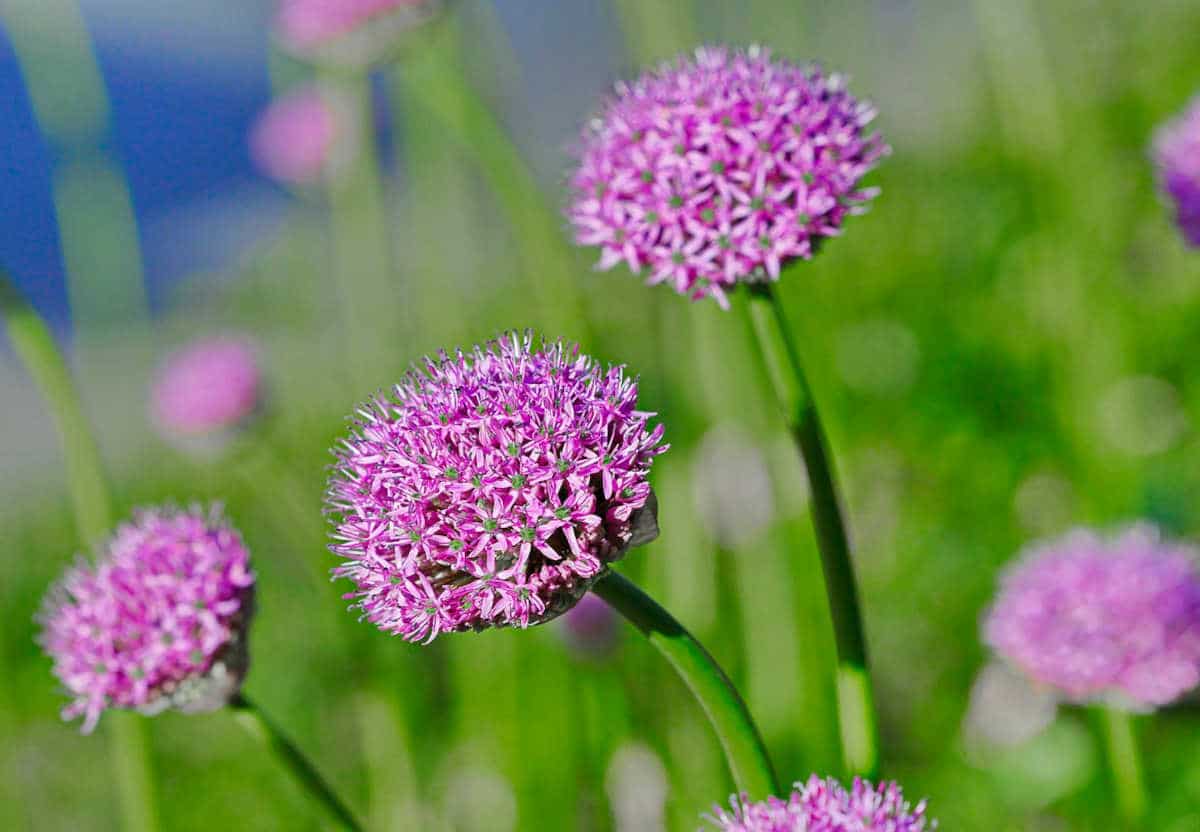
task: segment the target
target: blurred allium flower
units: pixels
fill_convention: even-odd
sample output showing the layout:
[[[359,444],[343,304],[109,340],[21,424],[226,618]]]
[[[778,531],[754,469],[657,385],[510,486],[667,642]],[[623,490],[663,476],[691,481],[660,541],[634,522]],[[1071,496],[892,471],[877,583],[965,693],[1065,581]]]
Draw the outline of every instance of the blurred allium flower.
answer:
[[[287,49],[298,54],[352,64],[368,64],[382,58],[404,33],[435,17],[442,10],[443,0],[280,0],[275,25],[278,36]]]
[[[834,779],[821,779],[814,774],[805,784],[797,783],[787,801],[773,796],[762,802],[750,803],[745,796],[732,798],[730,811],[718,806],[709,819],[723,832],[917,832],[936,828],[936,821],[926,820],[924,800],[913,807],[904,800],[900,786],[885,781],[877,786],[857,778],[848,792]]]
[[[1194,548],[1163,541],[1155,528],[1139,524],[1107,540],[1092,531],[1078,530],[1052,542],[1036,545],[1003,579],[1000,593],[985,623],[984,638],[991,647],[1035,681],[1052,686],[1074,701],[1114,700],[1126,706],[1143,709],[1167,704],[1200,683],[1200,577]]]
[[[326,501],[335,526],[333,552],[347,559],[334,573],[353,581],[357,590],[349,595],[369,621],[410,641],[430,641],[441,632],[543,623],[570,608],[615,558],[655,536],[654,499],[646,477],[654,456],[664,450],[661,425],[651,430],[647,423],[652,414],[636,410],[637,386],[618,366],[605,370],[564,342],[538,343],[529,335],[510,334],[471,353],[440,354],[395,387],[392,397],[381,394],[359,408],[352,431],[339,447]]]
[[[726,292],[740,282],[777,280],[782,265],[796,258],[810,258],[823,238],[838,235],[847,215],[860,213],[877,191],[860,187],[860,181],[889,150],[878,134],[867,132],[876,111],[847,93],[841,76],[772,59],[768,51],[755,47],[744,53],[720,48],[700,48],[691,61],[683,58],[621,86],[583,134],[580,167],[571,180],[572,198],[568,213],[579,244],[601,246],[599,268],[608,269],[623,261],[636,273],[648,267],[648,283],[668,283],[678,292],[696,298],[710,296],[727,306]]]
[[[255,163],[266,175],[287,184],[311,184],[319,181],[336,166],[338,146],[349,144],[340,140],[340,133],[349,127],[351,120],[340,115],[330,92],[312,84],[290,92],[271,103],[259,118],[251,132],[250,147]]]
[[[616,646],[619,632],[616,612],[604,601],[594,594],[587,594],[573,607],[564,614],[561,620],[563,636],[568,646],[577,654],[582,656],[595,657],[607,655]]]
[[[150,715],[171,707],[191,713],[223,707],[238,690],[248,664],[245,633],[252,612],[254,581],[244,543],[217,511],[143,510],[130,522],[119,527],[95,564],[81,562],[69,570],[47,595],[38,620],[43,627],[39,642],[54,661],[54,671],[74,700],[63,712],[64,720],[84,716],[83,731],[90,734],[105,708],[135,709]]]
[[[1200,97],[1198,97],[1182,115],[1160,128],[1154,137],[1153,154],[1158,169],[1161,186],[1175,203],[1178,224],[1187,242],[1193,246],[1200,247]]]
[[[168,438],[192,438],[216,435],[241,426],[254,414],[261,402],[263,385],[256,350],[249,340],[231,336],[216,336],[197,340],[167,358],[159,370],[151,391],[150,406],[153,423]]]

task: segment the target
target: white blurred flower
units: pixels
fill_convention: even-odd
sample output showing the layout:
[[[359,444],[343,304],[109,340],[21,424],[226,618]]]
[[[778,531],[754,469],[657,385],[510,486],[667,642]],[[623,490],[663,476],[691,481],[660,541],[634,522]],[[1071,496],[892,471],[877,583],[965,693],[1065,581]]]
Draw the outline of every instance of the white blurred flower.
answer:
[[[613,812],[615,832],[654,832],[665,829],[665,810],[668,787],[667,775],[662,762],[654,752],[644,745],[632,742],[619,748],[613,756],[606,775],[606,789]]]
[[[707,534],[720,545],[727,548],[734,548],[755,542],[771,523],[775,510],[772,485],[764,457],[759,447],[737,428],[719,424],[706,434],[694,458],[692,484],[697,515]]]
[[[1007,748],[1019,745],[1038,735],[1054,721],[1057,713],[1057,699],[1049,689],[1035,688],[1030,681],[1002,662],[991,662],[979,672],[972,688],[963,727],[966,740],[971,746]]]

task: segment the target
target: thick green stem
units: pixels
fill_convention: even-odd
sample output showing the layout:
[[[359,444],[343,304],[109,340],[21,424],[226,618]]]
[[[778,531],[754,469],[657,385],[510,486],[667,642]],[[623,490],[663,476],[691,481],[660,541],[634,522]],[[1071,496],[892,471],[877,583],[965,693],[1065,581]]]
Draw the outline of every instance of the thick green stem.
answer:
[[[594,585],[593,591],[638,628],[672,665],[699,702],[718,736],[737,789],[755,799],[762,799],[771,794],[779,794],[778,783],[764,743],[742,698],[715,660],[678,621],[628,579],[615,572],[611,572]]]
[[[123,822],[122,828],[128,831],[151,832],[158,828],[148,745],[145,717],[137,713],[115,712],[107,716],[105,729],[108,733],[112,760],[116,777]]]
[[[80,537],[86,547],[97,545],[109,534],[111,523],[111,505],[98,448],[76,392],[69,369],[48,327],[4,275],[0,273],[0,314],[6,322],[10,341],[44,398],[62,442],[69,491]],[[114,769],[123,829],[139,832],[153,832],[157,827],[157,817],[147,740],[139,715],[113,714],[106,727]]]
[[[308,795],[323,806],[342,828],[360,832],[362,827],[353,814],[304,754],[259,707],[242,694],[238,694],[229,704],[236,719],[251,735],[265,746],[287,770],[289,774]]]
[[[1103,707],[1098,710],[1107,761],[1114,789],[1118,810],[1128,829],[1139,829],[1146,810],[1147,801],[1140,755],[1131,717],[1127,712],[1110,707]]]
[[[875,713],[867,664],[867,651],[849,542],[831,460],[815,401],[807,382],[799,352],[787,322],[781,302],[768,283],[755,285],[750,293],[750,310],[754,331],[780,405],[804,462],[810,489],[810,508],[821,558],[839,662],[838,692],[844,760],[851,773],[872,776],[878,763]]]

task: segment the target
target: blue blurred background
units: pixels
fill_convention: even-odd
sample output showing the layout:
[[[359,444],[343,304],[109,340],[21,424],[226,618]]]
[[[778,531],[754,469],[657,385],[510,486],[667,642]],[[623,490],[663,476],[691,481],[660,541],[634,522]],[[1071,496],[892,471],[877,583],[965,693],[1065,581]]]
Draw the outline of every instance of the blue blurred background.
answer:
[[[251,545],[262,585],[248,691],[271,708],[376,829],[688,829],[732,788],[705,720],[661,660],[631,633],[603,658],[576,654],[555,627],[439,639],[430,649],[407,646],[356,623],[330,583],[320,507],[327,455],[354,404],[424,353],[528,325],[580,339],[589,352],[640,372],[643,405],[661,413],[673,449],[654,466],[664,536],[621,564],[710,645],[744,691],[786,780],[839,771],[831,706],[832,640],[802,482],[741,316],[640,286],[627,272],[593,273],[593,252],[572,251],[560,212],[572,140],[611,83],[702,42],[765,43],[790,60],[816,59],[851,76],[851,90],[874,101],[893,154],[872,178],[884,194],[781,293],[797,326],[829,427],[855,538],[882,723],[885,774],[929,801],[944,830],[1109,830],[1112,798],[1090,714],[1055,704],[990,661],[976,634],[999,572],[1024,544],[1082,523],[1109,526],[1144,517],[1185,538],[1200,536],[1200,259],[1184,247],[1158,194],[1146,151],[1154,128],[1200,91],[1200,7],[1193,1],[713,0],[459,0],[450,24],[408,46],[398,64],[373,77],[373,119],[381,140],[383,228],[394,268],[347,317],[338,276],[371,261],[370,246],[340,248],[361,224],[337,224],[372,198],[366,186],[347,202],[310,189],[288,190],[258,175],[246,136],[271,97],[312,73],[272,49],[266,0],[0,0],[0,264],[52,323],[74,366],[123,513],[139,503],[221,499]],[[105,743],[58,721],[63,698],[34,642],[33,616],[44,590],[81,547],[65,494],[60,445],[38,393],[4,344],[0,359],[0,829],[116,829]],[[155,717],[150,726],[167,830],[323,828],[301,796],[222,714]],[[223,455],[195,457],[154,435],[146,413],[147,385],[164,354],[195,336],[234,331],[259,340],[271,391],[268,419]],[[1200,710],[1193,699],[1139,722],[1153,798],[1149,829],[1200,830]],[[471,106],[494,112],[508,141],[471,141]],[[52,109],[36,113],[29,91],[40,83]],[[77,58],[93,47],[100,76]]]

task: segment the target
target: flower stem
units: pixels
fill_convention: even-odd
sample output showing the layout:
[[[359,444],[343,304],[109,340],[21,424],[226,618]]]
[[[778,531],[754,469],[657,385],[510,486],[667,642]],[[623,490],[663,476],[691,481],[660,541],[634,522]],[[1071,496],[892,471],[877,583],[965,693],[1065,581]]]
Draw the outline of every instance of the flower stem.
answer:
[[[253,736],[270,750],[302,789],[323,806],[343,828],[357,832],[363,828],[351,812],[304,754],[261,709],[244,695],[239,693],[229,704],[237,721]]]
[[[122,816],[122,828],[128,832],[151,832],[158,828],[155,802],[153,798],[153,781],[148,758],[149,754],[144,717],[135,713],[114,712],[108,715],[106,729],[109,737],[110,751],[116,776]]]
[[[1146,809],[1147,801],[1140,756],[1131,717],[1128,713],[1112,707],[1100,707],[1099,713],[1106,756],[1112,779],[1119,813],[1130,829],[1139,828]]]
[[[707,650],[662,607],[621,574],[611,571],[593,586],[593,591],[638,628],[672,665],[701,705],[718,736],[738,791],[758,800],[779,792],[777,780],[764,743],[743,700],[727,676]]]
[[[867,652],[847,532],[831,461],[815,401],[805,377],[802,362],[779,299],[769,283],[755,284],[750,293],[750,310],[754,331],[778,400],[803,459],[810,488],[810,508],[821,558],[839,663],[838,678],[839,711],[844,760],[851,773],[873,777],[878,761],[875,712],[867,664]]]
[[[109,532],[111,525],[111,505],[98,448],[75,389],[70,371],[49,329],[37,313],[17,291],[6,276],[0,273],[0,316],[5,320],[10,341],[41,393],[52,416],[63,447],[68,487],[80,537],[87,547],[98,544]],[[157,812],[146,735],[137,715],[113,714],[106,729],[115,773],[122,828],[134,832],[153,832],[157,827]]]
[[[337,73],[325,71],[321,80],[339,95],[353,124],[347,135],[357,142],[344,169],[329,178],[328,192],[333,253],[350,381],[358,393],[379,388],[391,367],[379,363],[398,331],[397,316],[407,314],[406,304],[393,271],[387,203],[376,138],[370,76],[364,72]]]
[[[429,118],[470,156],[495,198],[515,238],[525,279],[529,281],[539,316],[538,325],[547,332],[566,335],[583,344],[590,338],[589,326],[576,284],[576,255],[561,234],[562,219],[549,206],[548,199],[529,164],[483,97],[473,88],[462,66],[456,21],[448,20],[420,52],[394,75],[409,108],[408,118]]]

